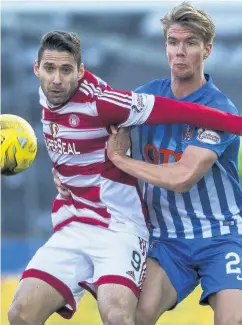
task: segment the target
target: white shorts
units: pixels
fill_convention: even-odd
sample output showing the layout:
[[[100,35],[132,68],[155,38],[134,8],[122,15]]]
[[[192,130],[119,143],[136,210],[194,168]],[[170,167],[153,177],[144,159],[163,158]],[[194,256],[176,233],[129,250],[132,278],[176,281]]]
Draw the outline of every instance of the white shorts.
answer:
[[[40,279],[46,282],[60,292],[68,304],[57,312],[65,318],[71,318],[76,309],[86,288],[96,299],[96,290],[99,285],[108,283],[124,285],[131,289],[138,298],[140,290],[145,277],[146,267],[145,263],[148,246],[147,241],[129,233],[117,232],[104,228],[76,222],[73,222],[68,225],[55,232],[45,245],[38,250],[28,265],[21,278],[33,277]]]

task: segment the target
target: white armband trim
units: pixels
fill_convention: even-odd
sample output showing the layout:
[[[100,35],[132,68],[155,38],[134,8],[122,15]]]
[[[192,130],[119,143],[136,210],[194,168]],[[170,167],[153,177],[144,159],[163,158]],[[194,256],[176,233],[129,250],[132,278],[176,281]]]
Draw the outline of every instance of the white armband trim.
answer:
[[[148,118],[149,117],[154,105],[155,100],[155,96],[153,95],[144,94],[136,93],[132,92],[132,102],[130,110],[130,114],[127,120],[123,123],[118,126],[121,127],[128,127],[128,126],[144,124],[144,123]]]

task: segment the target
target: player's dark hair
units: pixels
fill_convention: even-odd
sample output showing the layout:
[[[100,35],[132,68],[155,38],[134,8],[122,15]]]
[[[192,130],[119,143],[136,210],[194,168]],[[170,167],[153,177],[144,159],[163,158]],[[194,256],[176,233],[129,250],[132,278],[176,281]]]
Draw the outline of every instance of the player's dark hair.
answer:
[[[38,52],[38,65],[40,65],[40,62],[42,58],[43,52],[46,50],[55,50],[61,52],[67,52],[73,55],[77,63],[79,69],[81,62],[81,57],[80,40],[78,36],[74,33],[73,32],[59,31],[51,31],[46,34],[41,38],[40,45]]]
[[[215,26],[212,18],[208,15],[202,10],[196,8],[188,2],[184,2],[179,5],[175,6],[171,11],[171,12],[164,16],[161,20],[163,27],[163,34],[166,41],[167,39],[167,33],[169,28],[174,24],[178,24],[191,30],[193,30],[197,33],[202,37],[205,44],[213,43],[212,42],[215,36]]]

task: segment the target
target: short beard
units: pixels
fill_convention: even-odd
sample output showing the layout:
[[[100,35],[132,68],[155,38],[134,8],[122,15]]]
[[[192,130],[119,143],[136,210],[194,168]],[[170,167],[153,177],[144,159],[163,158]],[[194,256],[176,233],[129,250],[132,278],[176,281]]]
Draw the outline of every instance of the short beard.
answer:
[[[176,75],[175,73],[174,78],[175,80],[184,81],[188,81],[192,79],[193,78],[193,74],[190,72],[188,72],[183,75]]]

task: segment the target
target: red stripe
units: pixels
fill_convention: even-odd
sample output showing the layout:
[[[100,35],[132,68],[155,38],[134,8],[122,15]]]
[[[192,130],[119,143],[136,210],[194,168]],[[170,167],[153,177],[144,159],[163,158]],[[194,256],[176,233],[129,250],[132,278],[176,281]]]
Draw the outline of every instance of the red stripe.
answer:
[[[44,281],[59,292],[64,298],[67,304],[71,306],[73,310],[71,310],[65,307],[63,307],[57,311],[63,318],[70,319],[75,312],[76,310],[76,304],[72,293],[68,286],[61,281],[57,278],[52,275],[41,270],[35,269],[29,269],[25,271],[24,271],[22,275],[21,279],[30,278],[37,278]]]
[[[130,109],[122,107],[116,104],[101,100],[96,103],[98,113],[103,123],[106,127],[110,126],[112,124],[120,124],[124,122],[128,119],[130,113]]]
[[[61,166],[56,165],[55,168],[61,175],[65,177],[69,177],[79,175],[90,175],[101,174],[103,171],[105,167],[104,168],[104,163],[95,163],[85,166],[78,166],[74,165],[70,166],[66,165],[59,165]]]
[[[70,223],[74,221],[77,222],[89,224],[97,226],[101,226],[107,228],[109,227],[109,225],[101,221],[94,219],[93,219],[89,217],[81,217],[73,216],[71,217],[55,226],[54,226],[53,230],[54,232],[60,229]]]
[[[109,161],[106,162],[106,167],[102,174],[102,176],[113,181],[124,184],[128,185],[133,186],[136,188],[142,207],[142,209],[144,216],[146,220],[146,225],[147,223],[147,212],[141,191],[138,183],[138,179],[122,171],[116,167]]]
[[[66,184],[62,184],[66,187],[75,195],[82,198],[86,199],[93,202],[100,202],[100,187],[79,187],[71,186]]]
[[[77,284],[86,290],[91,294],[92,294],[92,296],[96,299],[97,299],[97,295],[95,291],[93,290],[92,289],[88,284],[86,281],[81,281],[83,282],[80,282]]]
[[[91,284],[99,286],[103,284],[119,284],[127,287],[132,290],[134,294],[135,294],[138,298],[140,294],[140,290],[135,283],[131,280],[125,277],[116,275],[104,275],[106,276],[102,276],[95,282]]]
[[[99,117],[97,116],[90,116],[85,114],[79,113],[71,113],[63,114],[48,110],[48,109],[44,108],[44,120],[47,121],[54,122],[58,124],[69,128],[78,129],[88,129],[99,128],[103,127],[103,125]],[[77,117],[76,118],[77,124],[74,126],[71,125],[70,121],[73,116]]]
[[[105,148],[106,141],[108,140],[109,136],[101,137],[102,138],[88,139],[84,139],[80,140],[76,139],[68,139],[57,137],[59,138],[55,138],[51,135],[44,133],[44,135],[46,139],[46,145],[48,150],[62,154],[72,154],[87,153],[103,149]]]
[[[52,213],[54,213],[58,212],[59,209],[64,206],[69,206],[73,205],[76,209],[86,209],[84,208],[91,210],[96,213],[100,215],[101,217],[109,219],[112,216],[107,212],[107,208],[97,208],[72,199],[72,198],[67,199],[69,200],[57,200],[59,199],[54,200],[54,202],[52,208]]]

